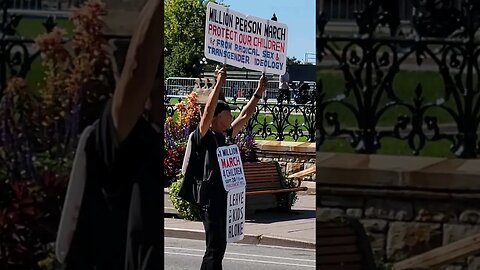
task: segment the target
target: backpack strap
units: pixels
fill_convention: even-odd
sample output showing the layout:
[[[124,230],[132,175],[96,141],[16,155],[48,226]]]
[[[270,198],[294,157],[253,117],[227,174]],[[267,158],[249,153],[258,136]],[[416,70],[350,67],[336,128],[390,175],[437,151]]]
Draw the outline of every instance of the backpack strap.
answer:
[[[68,185],[57,234],[55,251],[57,259],[62,263],[65,261],[76,229],[84,192],[87,174],[86,144],[91,133],[98,126],[98,119],[95,123],[85,128],[80,137],[78,143],[73,162]]]
[[[193,145],[192,147],[193,143],[192,144],[193,131],[189,136],[187,141],[187,145],[185,153],[181,170],[182,174],[185,175],[186,173],[190,158],[191,154],[196,152],[193,149],[192,151]]]

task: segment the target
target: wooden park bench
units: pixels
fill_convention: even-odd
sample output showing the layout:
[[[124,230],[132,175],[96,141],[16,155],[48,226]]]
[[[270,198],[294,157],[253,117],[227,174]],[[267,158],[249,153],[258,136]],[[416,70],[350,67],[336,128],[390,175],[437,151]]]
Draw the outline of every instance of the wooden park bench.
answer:
[[[316,269],[343,270],[375,270],[376,266],[369,240],[366,234],[363,225],[356,219],[351,217],[343,216],[327,221],[319,221],[317,218],[316,231]]]
[[[243,164],[246,183],[247,207],[247,212],[252,212],[258,209],[263,209],[280,208],[286,210],[290,210],[291,206],[289,197],[291,192],[306,191],[308,187],[299,187],[299,183],[296,187],[287,187],[284,181],[280,166],[277,162],[246,162]],[[287,203],[282,205],[282,200]]]
[[[480,234],[476,234],[457,241],[434,249],[422,254],[417,255],[395,264],[393,268],[395,270],[403,270],[426,269],[444,269],[439,267],[441,267],[466,258],[469,256],[480,254]]]

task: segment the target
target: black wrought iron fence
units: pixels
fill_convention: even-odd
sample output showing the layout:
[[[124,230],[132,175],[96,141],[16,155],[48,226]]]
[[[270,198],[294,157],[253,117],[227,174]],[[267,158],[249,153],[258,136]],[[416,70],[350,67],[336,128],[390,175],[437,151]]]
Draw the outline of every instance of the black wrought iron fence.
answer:
[[[478,127],[480,122],[480,65],[480,50],[478,37],[480,25],[480,2],[469,0],[410,0],[414,8],[408,36],[400,29],[394,17],[381,6],[388,2],[390,6],[393,0],[368,0],[361,9],[354,13],[358,34],[348,36],[328,35],[329,14],[321,11],[317,19],[317,63],[320,80],[317,84],[317,139],[319,148],[329,140],[342,137],[349,138],[352,146],[357,153],[375,153],[381,149],[385,138],[405,141],[415,156],[420,154],[428,144],[441,141],[448,141],[455,156],[463,158],[475,158],[479,151]],[[376,31],[380,26],[389,26],[390,35]],[[415,76],[419,77],[418,82],[408,84]],[[334,84],[335,75],[340,79]]]
[[[243,133],[253,132],[257,138],[267,140],[276,140],[281,141],[285,140],[314,142],[315,138],[315,106],[312,99],[308,104],[287,104],[285,101],[280,103],[268,103],[267,100],[262,100],[257,106],[254,114],[243,131]],[[177,99],[167,99],[165,105],[167,117],[174,117],[177,111],[175,104],[180,101]],[[234,101],[232,103],[239,107],[238,113],[247,104]]]
[[[30,37],[25,37],[18,33],[19,24],[24,20],[24,16],[11,12],[14,7],[14,1],[10,0],[0,0],[0,12],[2,19],[0,22],[0,99],[6,87],[7,81],[13,77],[20,77],[25,78],[31,73],[37,73],[41,70],[31,70],[34,62],[39,60],[40,53],[39,49],[35,46],[35,41]],[[44,32],[40,34],[51,32],[57,24],[53,16],[48,16],[41,22],[35,21],[35,29],[38,29],[38,26],[43,26]],[[128,40],[130,36],[114,35],[103,35],[106,40]],[[75,4],[82,2],[83,1],[69,1],[67,2]],[[68,40],[63,41],[68,43]]]
[[[10,0],[13,9],[27,10],[46,11],[67,11],[72,8],[77,7],[85,1],[83,0]]]

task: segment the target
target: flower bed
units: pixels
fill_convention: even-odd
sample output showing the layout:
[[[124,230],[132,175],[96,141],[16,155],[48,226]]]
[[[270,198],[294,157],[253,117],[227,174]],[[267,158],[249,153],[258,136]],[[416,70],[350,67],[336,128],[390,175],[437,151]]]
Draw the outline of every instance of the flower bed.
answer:
[[[112,73],[105,49],[106,41],[102,38],[104,26],[103,16],[106,10],[101,2],[90,0],[75,12],[71,20],[73,24],[73,36],[71,42],[63,42],[66,32],[58,27],[34,40],[41,53],[41,59],[44,70],[43,81],[33,89],[28,87],[27,81],[21,77],[11,77],[0,101],[0,269],[52,269],[54,260],[52,253],[66,188],[74,152],[80,132],[98,116],[104,101],[109,97],[112,91]]]

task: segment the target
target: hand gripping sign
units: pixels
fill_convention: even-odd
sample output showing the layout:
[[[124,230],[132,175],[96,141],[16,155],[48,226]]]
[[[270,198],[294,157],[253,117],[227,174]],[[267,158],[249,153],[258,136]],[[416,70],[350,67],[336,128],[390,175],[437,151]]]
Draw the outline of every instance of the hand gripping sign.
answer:
[[[243,166],[240,154],[240,150],[236,144],[225,146],[217,148],[217,157],[219,164],[224,187],[227,192],[235,188],[245,187],[245,179],[244,175]]]
[[[286,61],[288,34],[288,29],[287,25],[274,21],[252,16],[247,16],[224,6],[209,2],[207,6],[205,29],[205,42],[204,49],[205,57],[212,60],[237,67],[279,75],[283,75],[286,70]]]
[[[245,186],[246,184],[244,172],[239,149],[237,145],[233,143],[233,145],[224,146],[217,149],[217,157],[219,164],[224,187],[228,193],[227,200],[227,216],[226,225],[227,241],[228,243],[240,241],[244,238],[245,210],[245,205],[246,197]]]

